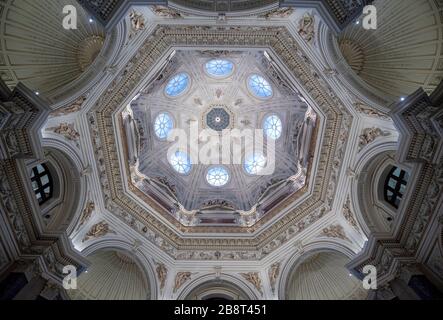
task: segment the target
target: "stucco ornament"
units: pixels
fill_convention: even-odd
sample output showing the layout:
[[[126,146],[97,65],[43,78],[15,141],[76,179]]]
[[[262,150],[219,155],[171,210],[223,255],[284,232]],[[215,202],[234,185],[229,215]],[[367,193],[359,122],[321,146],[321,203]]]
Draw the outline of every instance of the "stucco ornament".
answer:
[[[315,19],[313,15],[309,13],[305,13],[299,23],[299,28],[298,32],[300,36],[310,44],[314,42],[315,36]]]

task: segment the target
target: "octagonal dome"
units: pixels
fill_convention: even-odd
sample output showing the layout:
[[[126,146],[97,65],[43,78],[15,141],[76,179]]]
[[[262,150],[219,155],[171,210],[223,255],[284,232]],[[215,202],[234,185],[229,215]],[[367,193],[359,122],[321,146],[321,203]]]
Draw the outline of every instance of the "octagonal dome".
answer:
[[[138,160],[131,166],[132,182],[143,194],[153,196],[173,214],[187,213],[195,216],[191,224],[241,225],[240,213],[252,210],[263,216],[277,198],[284,198],[302,188],[307,167],[301,165],[300,160],[306,157],[300,147],[304,137],[298,133],[313,110],[301,100],[298,93],[286,87],[270,74],[264,52],[233,51],[224,52],[208,51],[197,51],[180,51],[176,53],[161,81],[150,85],[140,93],[122,113],[123,119],[131,118],[137,123],[134,127],[138,133],[144,133],[139,137],[140,147],[136,154],[127,157]],[[229,61],[231,70],[236,70],[227,78],[213,77],[205,71],[211,61]],[[278,119],[281,139],[270,138],[268,134],[270,129],[265,125],[269,119]],[[162,134],[159,140],[159,121],[168,115],[167,125],[175,124],[167,139]],[[230,177],[225,179],[208,178],[215,166]],[[264,96],[253,92],[250,87],[251,80],[257,86],[266,85],[257,89],[273,94]],[[167,90],[176,92],[174,84],[180,85],[179,94],[169,95]],[[127,141],[130,145],[137,135],[129,133]],[[176,151],[171,151],[183,139],[187,140]],[[296,183],[290,182],[296,175],[300,180]],[[229,139],[228,145],[224,144],[224,138]]]
[[[88,114],[94,150],[99,173],[105,211],[124,223],[124,228],[129,228],[175,259],[231,260],[236,259],[260,260],[310,227],[317,228],[323,217],[332,212],[334,197],[353,118],[332,88],[326,85],[312,61],[307,59],[297,41],[284,27],[239,27],[159,26],[140,47],[137,53],[127,64],[117,80],[110,84]],[[199,157],[184,145],[183,151],[190,160],[193,168],[187,173],[179,174],[168,161],[171,145],[177,142],[158,139],[153,134],[153,121],[159,113],[167,111],[172,116],[175,129],[187,136],[194,129],[194,138],[203,130],[202,117],[212,105],[224,105],[234,113],[234,129],[256,129],[263,134],[264,117],[275,114],[282,120],[282,135],[275,142],[276,167],[259,175],[245,173],[244,159],[254,152],[240,152],[242,159],[238,164],[221,164],[229,173],[228,182],[221,187],[211,186],[207,181],[207,173],[213,163],[201,163]],[[234,72],[224,79],[210,77],[205,70],[206,63],[213,59],[225,59],[234,62]],[[253,95],[248,88],[248,78],[254,74],[260,75],[272,86],[273,95],[265,100]],[[183,72],[189,74],[189,87],[177,97],[166,96],[164,88],[171,78]],[[219,132],[213,131],[204,138],[220,138]],[[265,157],[272,145],[267,141],[263,150]],[[194,144],[200,150],[208,142]],[[199,44],[204,43],[206,50],[202,52]]]

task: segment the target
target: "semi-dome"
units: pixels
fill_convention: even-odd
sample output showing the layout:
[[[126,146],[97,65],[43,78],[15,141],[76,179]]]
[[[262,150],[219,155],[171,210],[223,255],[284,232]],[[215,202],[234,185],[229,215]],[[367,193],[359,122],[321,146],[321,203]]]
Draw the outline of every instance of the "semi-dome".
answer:
[[[422,87],[429,93],[433,91],[443,78],[443,72],[440,67],[441,59],[440,49],[443,43],[443,33],[441,13],[441,2],[432,0],[376,0],[373,4],[377,9],[377,30],[366,30],[362,27],[362,23],[355,23],[346,28],[338,37],[340,48],[345,59],[351,67],[363,80],[395,101],[414,92],[418,87]]]
[[[7,0],[0,3],[2,26],[0,30],[0,52],[2,56],[0,63],[0,72],[2,80],[9,86],[14,87],[18,82],[22,82],[34,91],[47,95],[78,79],[94,61],[102,49],[105,39],[105,33],[102,27],[88,15],[81,6],[76,6],[78,19],[77,30],[65,30],[62,24],[64,17],[63,8],[68,5],[72,5],[72,1],[66,0],[55,1],[47,0],[41,0],[37,2],[32,0]]]

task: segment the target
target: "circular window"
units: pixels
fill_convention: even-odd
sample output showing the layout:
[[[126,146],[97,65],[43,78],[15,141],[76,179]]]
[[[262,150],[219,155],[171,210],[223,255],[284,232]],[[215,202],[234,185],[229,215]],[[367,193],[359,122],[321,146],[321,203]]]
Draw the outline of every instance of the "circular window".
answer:
[[[234,64],[231,62],[227,60],[221,59],[214,59],[206,63],[205,68],[207,73],[212,76],[219,77],[226,77],[232,74],[232,73],[234,69]]]
[[[192,166],[191,164],[190,157],[185,153],[180,151],[176,151],[170,158],[169,161],[174,170],[181,174],[188,174],[191,170]]]
[[[161,139],[166,139],[173,128],[173,122],[172,118],[169,114],[165,113],[160,113],[156,118],[154,122],[154,130],[157,137]]]
[[[170,80],[166,86],[165,91],[168,96],[174,97],[178,96],[184,92],[188,86],[189,84],[189,78],[188,74],[184,73],[180,73],[175,76]]]
[[[265,168],[266,164],[266,159],[262,154],[258,154],[256,153],[246,158],[244,166],[245,171],[249,174],[252,175],[256,175],[258,174]]]
[[[224,186],[228,183],[229,179],[229,173],[227,169],[223,167],[214,167],[208,170],[206,178],[208,183],[212,186],[216,187],[220,187]]]
[[[272,88],[268,81],[261,76],[256,74],[250,76],[248,82],[248,87],[252,94],[259,98],[263,99],[268,98],[272,96],[273,92]]]
[[[282,131],[282,122],[280,118],[276,115],[270,115],[272,116],[268,116],[264,119],[263,128],[263,129],[267,137],[276,140],[281,137]]]

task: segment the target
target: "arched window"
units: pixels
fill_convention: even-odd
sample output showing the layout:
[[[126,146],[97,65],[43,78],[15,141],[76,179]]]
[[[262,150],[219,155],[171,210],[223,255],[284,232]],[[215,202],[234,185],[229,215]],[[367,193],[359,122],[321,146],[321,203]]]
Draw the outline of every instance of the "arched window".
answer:
[[[390,204],[394,207],[398,209],[400,202],[404,195],[409,176],[407,172],[397,167],[393,167],[390,171],[385,181],[384,190],[384,199]]]
[[[50,172],[48,168],[45,164],[40,164],[33,168],[31,173],[31,177],[32,187],[40,206],[52,198],[53,194],[53,180],[51,176]]]

